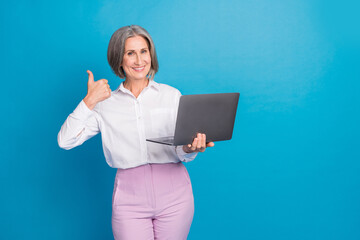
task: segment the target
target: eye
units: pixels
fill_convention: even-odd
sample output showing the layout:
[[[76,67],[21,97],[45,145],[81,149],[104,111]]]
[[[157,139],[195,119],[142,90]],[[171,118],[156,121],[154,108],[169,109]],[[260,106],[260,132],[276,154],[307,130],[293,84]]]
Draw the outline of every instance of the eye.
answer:
[[[140,52],[143,53],[147,53],[147,51],[148,50],[144,49]]]
[[[129,56],[133,55],[133,52],[128,52],[127,55]]]

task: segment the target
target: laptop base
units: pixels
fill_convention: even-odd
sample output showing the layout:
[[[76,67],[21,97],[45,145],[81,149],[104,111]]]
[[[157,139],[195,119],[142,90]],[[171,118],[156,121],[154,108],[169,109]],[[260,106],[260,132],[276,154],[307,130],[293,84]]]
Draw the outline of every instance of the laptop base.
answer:
[[[152,138],[154,139],[146,139],[146,141],[157,143],[163,144],[166,145],[174,146],[174,136],[170,136],[170,137]]]

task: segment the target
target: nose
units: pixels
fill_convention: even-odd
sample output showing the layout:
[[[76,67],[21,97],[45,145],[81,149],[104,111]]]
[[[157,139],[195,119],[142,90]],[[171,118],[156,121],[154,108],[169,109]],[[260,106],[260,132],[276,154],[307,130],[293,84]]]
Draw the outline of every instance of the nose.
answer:
[[[137,54],[136,57],[135,64],[139,65],[142,64],[142,59],[141,54]]]

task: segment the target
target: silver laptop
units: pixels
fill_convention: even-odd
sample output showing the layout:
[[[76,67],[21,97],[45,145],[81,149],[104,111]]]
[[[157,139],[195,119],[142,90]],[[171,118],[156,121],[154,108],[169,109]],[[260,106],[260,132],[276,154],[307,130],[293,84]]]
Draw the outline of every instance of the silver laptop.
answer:
[[[174,136],[166,136],[159,138],[146,139],[147,141],[174,146],[181,145],[191,144],[198,133],[206,133],[206,142],[210,142],[226,140],[230,140],[232,136],[238,102],[240,94],[238,93],[222,93],[218,94],[208,94],[186,95],[181,96],[178,109],[176,124]]]

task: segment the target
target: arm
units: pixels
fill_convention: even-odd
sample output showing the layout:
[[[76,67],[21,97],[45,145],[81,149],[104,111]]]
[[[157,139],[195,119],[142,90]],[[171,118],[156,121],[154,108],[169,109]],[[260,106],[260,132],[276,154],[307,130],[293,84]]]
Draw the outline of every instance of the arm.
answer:
[[[74,111],[74,112],[70,114],[62,126],[60,131],[58,134],[58,143],[60,147],[68,150],[82,144],[84,142],[93,136],[100,132],[99,125],[100,117],[95,107],[98,107],[98,103],[110,97],[111,95],[111,90],[108,84],[106,79],[102,79],[95,82],[93,75],[91,71],[87,71],[89,75],[88,84],[88,92],[86,96],[80,103]]]
[[[73,112],[69,115],[59,131],[57,138],[59,146],[64,149],[68,150],[75,147],[80,145],[87,140],[95,135],[100,132],[99,127],[99,117],[98,113],[89,109],[83,99]]]

